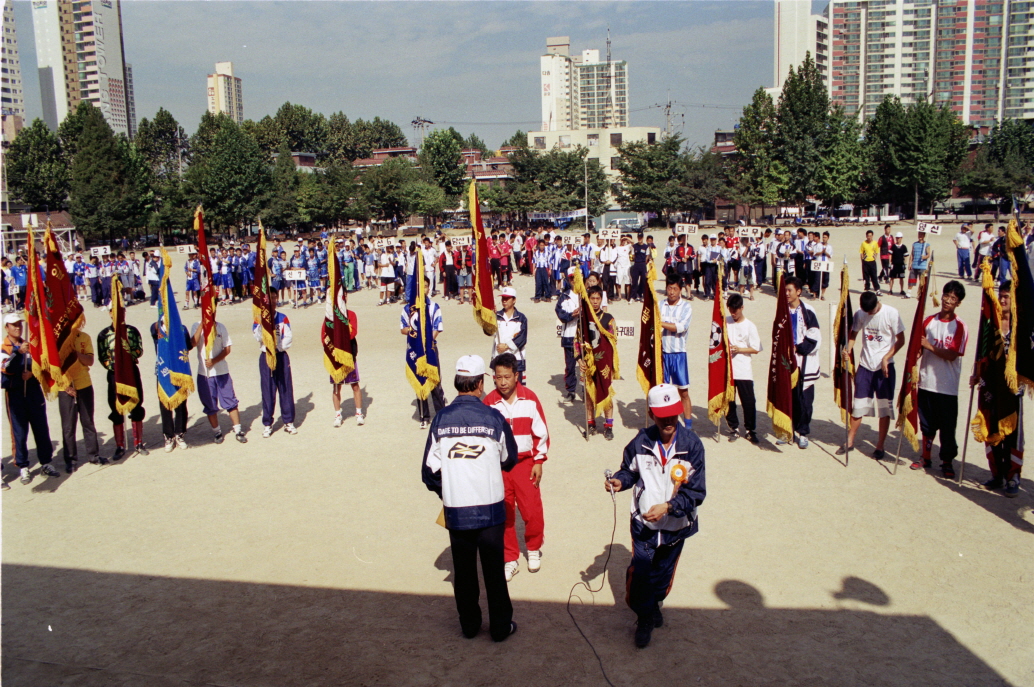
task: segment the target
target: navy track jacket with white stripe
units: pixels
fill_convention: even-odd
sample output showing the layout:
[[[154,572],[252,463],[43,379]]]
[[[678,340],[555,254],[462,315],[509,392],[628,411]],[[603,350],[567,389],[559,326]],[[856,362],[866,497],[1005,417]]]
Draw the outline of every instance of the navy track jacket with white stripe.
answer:
[[[518,448],[510,426],[499,411],[485,404],[475,395],[461,395],[435,415],[430,428],[423,459],[422,478],[428,489],[438,494],[443,500],[446,528],[452,530],[473,530],[504,524],[506,520],[502,471],[510,471],[517,464]]]

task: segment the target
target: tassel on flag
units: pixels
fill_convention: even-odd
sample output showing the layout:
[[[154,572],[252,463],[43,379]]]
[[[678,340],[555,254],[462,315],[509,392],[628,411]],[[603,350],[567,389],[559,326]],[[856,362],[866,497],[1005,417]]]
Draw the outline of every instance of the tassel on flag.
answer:
[[[919,444],[918,389],[922,351],[921,341],[924,335],[925,308],[929,287],[929,278],[925,275],[920,278],[920,285],[915,312],[906,351],[905,364],[897,404],[898,418],[896,424],[915,451],[920,451]]]
[[[593,402],[596,415],[600,415],[612,406],[616,391],[613,387],[613,380],[619,376],[619,363],[616,336],[604,328],[590,304],[580,269],[575,269],[573,289],[580,299],[579,337],[581,341],[581,356],[585,366],[584,382],[586,398]]]
[[[722,418],[727,415],[729,406],[735,396],[730,353],[726,325],[725,303],[722,295],[716,295],[714,299],[708,354],[708,418],[714,425],[719,426]],[[724,277],[723,265],[719,262],[718,271],[718,283],[721,284]]]
[[[140,393],[137,387],[134,372],[135,361],[130,350],[128,331],[125,319],[125,310],[122,298],[122,290],[120,277],[117,273],[112,277],[111,314],[115,344],[112,353],[113,372],[115,384],[115,408],[117,413],[124,415],[129,413],[140,403]]]
[[[251,286],[254,323],[259,325],[268,368],[271,372],[276,369],[275,314],[275,307],[269,285],[266,240],[264,230],[260,220],[255,264]]]
[[[855,366],[854,350],[849,350],[846,365],[842,352],[850,348],[850,333],[853,326],[853,310],[850,297],[849,287],[850,281],[846,262],[841,271],[840,298],[833,325],[836,339],[836,353],[834,357],[832,378],[834,390],[835,403],[840,409],[842,420],[846,425],[849,419],[853,403],[853,390]]]
[[[773,432],[777,438],[789,442],[793,437],[793,395],[800,373],[797,363],[793,330],[788,303],[785,296],[785,273],[780,273],[777,293],[777,307],[773,325],[773,341],[768,378],[767,399],[767,413],[772,420]]]
[[[171,259],[163,247],[161,248],[160,291],[158,320],[161,331],[157,343],[155,372],[158,382],[158,392],[159,400],[166,409],[173,410],[183,403],[195,389],[189,361],[189,350],[186,331],[181,322],[179,311],[176,305],[170,275],[172,264]]]
[[[996,445],[1017,429],[1019,398],[1014,390],[1010,388],[1006,378],[1007,358],[1005,342],[1002,330],[1002,313],[999,301],[995,293],[995,284],[987,260],[981,263],[983,290],[974,374],[977,379],[978,393],[978,411],[970,423],[975,440],[990,445]]]
[[[647,267],[647,287],[643,291],[643,302],[639,348],[636,375],[645,395],[649,393],[649,390],[663,382],[661,319],[656,295],[653,286],[656,282],[656,271],[652,260]]]
[[[347,307],[345,286],[343,282],[339,255],[336,249],[332,248],[328,257],[328,294],[326,300],[325,315],[321,330],[321,337],[324,355],[324,365],[336,385],[340,384],[354,369],[355,364],[352,348],[353,347],[351,326]]]
[[[491,272],[489,267],[488,242],[482,220],[477,190],[476,181],[472,180],[469,189],[469,208],[474,244],[474,255],[472,301],[475,319],[486,335],[495,336],[497,329],[497,323]]]
[[[1026,248],[1023,237],[1019,233],[1016,220],[1012,219],[1009,223],[1006,240],[1008,256],[1011,264],[1011,281],[1010,318],[1011,328],[1007,359],[1006,378],[1013,393],[1025,388],[1027,395],[1034,395],[1034,279],[1027,259]]]
[[[205,233],[202,207],[199,205],[195,212],[194,228],[197,233],[200,271],[201,327],[201,341],[205,347],[206,352],[209,356],[214,344],[217,301],[217,294],[213,279],[212,271]]]

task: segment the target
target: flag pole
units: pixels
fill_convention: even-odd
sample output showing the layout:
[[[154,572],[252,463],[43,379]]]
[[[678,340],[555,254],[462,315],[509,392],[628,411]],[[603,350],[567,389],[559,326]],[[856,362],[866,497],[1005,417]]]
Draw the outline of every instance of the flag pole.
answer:
[[[971,390],[966,418],[967,425],[965,433],[960,469],[956,482],[959,485],[961,485],[966,464],[966,459],[970,432],[968,426],[969,420],[972,416],[972,408],[974,400],[976,386],[971,384]]]
[[[589,402],[587,388],[585,381],[586,372],[582,358],[582,337],[580,313],[579,320],[576,332],[575,348],[574,352],[579,373],[582,383],[584,414],[584,430],[583,434],[586,441],[589,442]],[[579,297],[580,306],[581,308],[581,300]]]
[[[846,412],[845,427],[845,440],[844,444],[845,450],[845,469],[849,464],[849,456],[851,448],[848,444],[848,440],[850,433],[850,425],[852,398],[848,393],[850,373],[847,365],[842,365],[844,376],[842,390]],[[844,341],[850,343],[849,331],[847,331],[847,314],[846,311],[841,324],[845,331]],[[842,269],[846,269],[848,262],[847,256],[845,253]],[[843,352],[838,352],[839,355],[843,355]],[[843,278],[841,284],[843,289]]]

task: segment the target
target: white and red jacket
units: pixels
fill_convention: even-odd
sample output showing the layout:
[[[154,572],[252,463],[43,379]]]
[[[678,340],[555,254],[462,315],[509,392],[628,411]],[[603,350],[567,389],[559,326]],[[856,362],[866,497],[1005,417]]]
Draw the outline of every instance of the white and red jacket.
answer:
[[[518,447],[518,462],[531,458],[538,463],[546,460],[549,447],[548,429],[541,404],[535,393],[518,383],[512,403],[505,401],[498,391],[493,391],[485,397],[484,403],[500,412],[512,429]]]

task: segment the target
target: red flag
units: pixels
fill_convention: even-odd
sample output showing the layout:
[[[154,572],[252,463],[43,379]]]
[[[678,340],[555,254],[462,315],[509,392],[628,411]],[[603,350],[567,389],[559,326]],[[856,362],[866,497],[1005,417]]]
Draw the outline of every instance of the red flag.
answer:
[[[644,289],[640,339],[636,375],[645,395],[653,387],[663,383],[662,349],[661,344],[661,320],[659,310],[659,306],[653,286],[656,282],[656,271],[652,261],[648,263],[647,283],[650,287]]]
[[[346,292],[342,277],[342,272],[337,251],[331,247],[328,259],[328,289],[326,301],[325,317],[321,330],[321,337],[324,353],[324,365],[334,382],[341,383],[353,371],[355,366],[351,327],[346,300]]]
[[[767,413],[772,420],[773,431],[777,437],[785,441],[792,441],[793,433],[793,391],[798,381],[799,369],[797,364],[793,330],[789,308],[785,295],[785,273],[781,273],[777,293],[777,308],[773,326],[773,342],[770,363],[767,396]]]
[[[581,344],[581,356],[585,366],[585,377],[584,381],[586,397],[593,402],[596,415],[599,415],[612,406],[613,398],[616,393],[612,381],[619,376],[619,365],[616,336],[605,329],[591,306],[580,270],[574,270],[574,289],[580,299],[579,337]]]
[[[717,426],[728,411],[729,404],[735,396],[727,331],[724,298],[719,294],[715,294],[709,345],[708,370],[709,379],[708,398],[708,416],[711,422]],[[718,284],[723,283],[723,266],[719,262],[718,275]]]
[[[841,411],[842,421],[847,423],[852,409],[853,394],[854,356],[853,349],[849,351],[846,366],[841,352],[850,347],[850,334],[853,323],[853,311],[849,291],[849,280],[848,269],[845,263],[841,271],[840,299],[833,325],[836,338],[836,352],[834,359],[832,379],[833,383],[835,402]]]
[[[40,273],[39,261],[36,253],[34,233],[32,227],[28,225],[28,253],[26,303],[26,312],[28,328],[28,339],[32,364],[32,371],[40,383],[45,395],[52,398],[61,388],[66,388],[68,384],[67,380],[61,380],[60,367],[57,362],[60,358],[49,324],[46,319],[46,312],[48,299]]]
[[[1002,313],[999,301],[995,294],[995,283],[991,276],[989,261],[984,261],[981,266],[983,273],[983,289],[980,324],[978,329],[977,348],[974,373],[978,380],[978,410],[971,422],[971,428],[975,439],[988,445],[997,445],[1006,437],[1016,431],[1018,423],[1019,398],[1009,385],[1006,374],[1007,362],[1005,339],[1002,329]]]
[[[921,341],[924,334],[925,308],[930,278],[923,274],[920,278],[920,285],[916,309],[908,342],[901,388],[899,392],[897,407],[898,414],[897,425],[915,451],[919,451],[918,389],[921,357],[923,351]]]
[[[112,358],[116,395],[115,404],[116,412],[124,415],[130,413],[140,400],[140,393],[137,387],[134,371],[135,360],[131,352],[125,315],[120,278],[117,273],[112,278],[111,314],[114,333],[114,348]]]
[[[491,272],[489,267],[488,242],[483,225],[477,191],[476,182],[472,180],[469,189],[469,206],[475,253],[475,262],[473,266],[473,279],[472,300],[475,319],[486,335],[494,336],[497,330],[497,325]]]
[[[275,309],[270,291],[267,268],[266,241],[264,230],[260,221],[255,263],[251,288],[253,303],[253,318],[260,328],[268,368],[272,371],[276,369],[276,351],[274,321],[275,317]]]
[[[214,343],[217,301],[218,301],[216,288],[213,281],[211,266],[205,233],[202,207],[199,205],[195,212],[195,218],[194,227],[197,233],[200,270],[201,316],[201,339],[207,353],[210,354]]]

